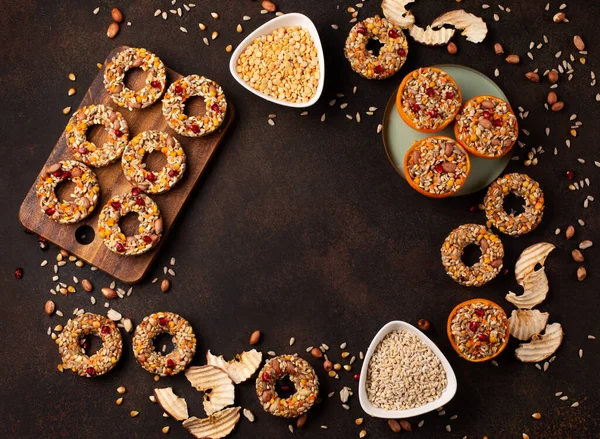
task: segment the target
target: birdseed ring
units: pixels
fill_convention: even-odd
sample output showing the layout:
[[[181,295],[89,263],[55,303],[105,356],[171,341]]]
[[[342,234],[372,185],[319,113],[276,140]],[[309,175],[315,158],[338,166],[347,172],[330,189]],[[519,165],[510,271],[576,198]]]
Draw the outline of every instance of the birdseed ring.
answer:
[[[163,99],[162,112],[167,121],[169,126],[179,134],[188,137],[200,137],[211,133],[219,127],[224,120],[227,108],[227,102],[223,90],[220,85],[209,79],[198,75],[191,75],[179,79],[170,85]],[[203,98],[206,105],[205,114],[201,116],[189,116],[185,114],[185,103],[191,96],[198,96]]]
[[[160,131],[145,131],[133,138],[124,151],[122,158],[122,166],[125,176],[132,184],[148,193],[158,194],[168,191],[181,179],[186,168],[186,156],[179,142],[175,137]],[[143,162],[145,154],[159,151],[166,156],[167,165],[157,172],[147,171]]]
[[[104,316],[89,313],[85,313],[73,319],[69,320],[56,340],[62,360],[62,368],[71,370],[81,376],[92,377],[103,375],[114,367],[121,357],[123,345],[121,334],[115,322]],[[94,355],[87,356],[81,342],[83,337],[89,334],[100,337],[103,343],[100,349]]]
[[[408,51],[408,44],[402,29],[396,26],[385,18],[376,15],[357,23],[350,31],[345,44],[345,55],[354,71],[368,79],[385,79],[395,74],[405,63]],[[366,47],[370,39],[379,41],[382,45],[377,56]]]
[[[171,376],[183,371],[193,358],[196,350],[196,337],[189,322],[177,314],[169,312],[158,312],[144,318],[137,327],[132,341],[134,354],[141,366],[149,372],[162,376]],[[153,339],[161,333],[167,333],[173,336],[174,350],[165,356],[154,350]]]
[[[295,355],[281,355],[273,358],[266,363],[260,372],[256,381],[256,393],[265,411],[275,416],[290,418],[298,417],[310,409],[318,396],[318,378],[314,370],[307,361]],[[276,387],[277,381],[287,376],[297,391],[287,399],[283,399],[277,394]]]
[[[137,255],[147,252],[159,242],[163,228],[163,221],[157,204],[149,197],[141,192],[140,188],[133,188],[132,193],[114,196],[103,208],[99,216],[98,225],[98,232],[103,239],[106,246],[115,253],[125,255]],[[138,233],[132,236],[126,236],[122,233],[119,223],[120,218],[131,212],[138,213],[139,226]]]
[[[486,225],[489,227],[493,226],[501,232],[511,236],[518,236],[530,232],[538,226],[542,219],[544,211],[544,196],[542,191],[538,182],[532,179],[526,174],[513,173],[504,175],[491,184],[484,200],[485,212],[488,220]],[[503,208],[504,198],[509,193],[522,197],[525,201],[523,213],[516,215],[512,213],[508,214]]]
[[[452,231],[445,241],[441,249],[441,259],[448,275],[461,285],[468,286],[481,286],[493,279],[501,270],[503,265],[504,249],[499,237],[493,234],[484,225],[470,224],[464,224]],[[478,262],[471,266],[466,266],[462,260],[464,248],[471,244],[475,244],[480,247],[481,255]]]
[[[95,173],[87,166],[82,163],[72,160],[58,162],[46,168],[40,177],[36,190],[36,195],[39,199],[40,206],[43,212],[56,222],[63,224],[75,223],[87,217],[94,209],[97,203],[100,187]],[[75,186],[74,191],[70,196],[72,200],[59,200],[56,195],[55,190],[58,184],[67,180],[71,181]]]
[[[129,110],[145,108],[156,102],[162,94],[166,85],[166,69],[162,61],[154,54],[143,48],[128,48],[118,54],[107,64],[104,75],[104,85],[106,90],[117,105],[128,108]],[[141,89],[136,91],[132,90],[125,86],[124,81],[125,73],[130,69],[139,67],[147,73],[145,83],[147,84]]]
[[[76,159],[90,166],[99,167],[105,166],[119,159],[129,140],[129,132],[127,122],[120,113],[107,106],[101,105],[91,105],[80,108],[72,115],[66,128],[67,143]],[[87,130],[94,125],[103,125],[108,134],[108,141],[100,147],[87,140]]]

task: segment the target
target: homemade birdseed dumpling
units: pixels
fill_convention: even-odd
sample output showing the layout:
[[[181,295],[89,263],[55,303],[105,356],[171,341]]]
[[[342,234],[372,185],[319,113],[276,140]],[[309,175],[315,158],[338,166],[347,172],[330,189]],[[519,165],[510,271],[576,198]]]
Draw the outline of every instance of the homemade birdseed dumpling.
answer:
[[[501,99],[493,96],[478,96],[467,101],[456,118],[454,129],[455,137],[459,143],[474,155],[485,158],[497,158],[503,156],[509,152],[517,140],[518,134],[518,124],[517,119],[509,104]]]
[[[405,63],[408,51],[408,44],[402,29],[387,19],[377,15],[357,23],[351,30],[346,40],[344,53],[353,70],[368,79],[385,79],[395,74]],[[375,40],[382,44],[377,55],[366,47],[370,40]]]
[[[298,26],[278,28],[269,35],[263,35],[255,39],[240,55],[237,61],[236,71],[249,86],[267,95],[277,99],[298,103],[305,103],[315,96],[320,80],[320,68],[317,48],[308,30]]]
[[[432,67],[418,69],[406,75],[399,88],[396,99],[396,108],[404,122],[417,131],[431,133],[440,131],[451,123],[459,112],[462,101],[462,96],[458,85],[452,77],[442,70]]]
[[[435,198],[442,198],[456,193],[465,184],[470,168],[470,161],[468,155],[461,146],[452,139],[444,136],[435,136],[415,141],[410,149],[406,153],[404,162],[405,168],[405,175],[410,185],[420,193]]]

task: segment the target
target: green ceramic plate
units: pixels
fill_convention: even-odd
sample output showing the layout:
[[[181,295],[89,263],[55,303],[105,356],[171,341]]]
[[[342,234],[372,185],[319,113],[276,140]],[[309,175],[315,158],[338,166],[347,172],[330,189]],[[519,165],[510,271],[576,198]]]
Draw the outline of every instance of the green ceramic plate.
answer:
[[[454,138],[453,128],[452,124],[444,130],[433,134],[423,133],[414,130],[404,123],[397,111],[395,104],[397,88],[387,103],[383,121],[383,141],[389,160],[400,175],[404,177],[403,161],[406,153],[412,145],[414,141],[434,135],[442,135]],[[452,76],[459,86],[463,97],[463,102],[478,95],[489,95],[496,96],[508,102],[507,97],[495,82],[481,73],[468,67],[456,65],[437,65],[433,66],[442,69]],[[485,188],[495,180],[504,170],[508,164],[512,154],[509,153],[499,159],[484,159],[470,154],[471,168],[468,178],[464,185],[454,196],[467,195]]]

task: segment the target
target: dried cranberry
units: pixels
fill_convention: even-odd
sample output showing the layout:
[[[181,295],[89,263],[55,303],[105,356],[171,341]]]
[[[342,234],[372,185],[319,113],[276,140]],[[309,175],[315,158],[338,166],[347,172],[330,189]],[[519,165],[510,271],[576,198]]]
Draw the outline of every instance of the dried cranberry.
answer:
[[[110,331],[110,327],[108,326],[103,326],[101,329],[101,333],[104,334],[108,334]]]
[[[404,57],[406,56],[406,52],[405,49],[401,48],[397,52],[399,56]]]
[[[489,341],[487,340],[489,339],[487,335],[482,333],[478,335],[478,339],[483,342]]]
[[[88,367],[86,370],[86,374],[91,376],[95,376],[96,374],[96,372],[94,368],[92,367]]]
[[[181,85],[177,85],[175,88],[175,93],[179,94],[183,92],[183,87]]]
[[[196,134],[198,134],[200,131],[200,127],[196,124],[191,124],[190,127],[191,131]]]
[[[476,332],[479,326],[479,323],[475,322],[470,322],[469,327],[470,330],[474,332]]]
[[[357,27],[357,33],[362,34],[366,34],[366,29],[363,27]]]
[[[567,170],[566,173],[566,177],[570,180],[572,180],[574,177],[574,172],[570,170]]]
[[[147,243],[151,243],[152,242],[152,238],[150,236],[146,235],[145,234],[142,238],[143,241]]]
[[[156,180],[156,176],[152,172],[148,172],[146,176],[147,180],[151,182],[154,182]]]
[[[122,252],[125,251],[125,247],[121,243],[117,243],[116,245],[116,249],[118,252]]]
[[[161,88],[162,86],[160,81],[159,81],[156,80],[151,82],[151,86],[154,88]]]
[[[56,177],[60,177],[62,174],[62,169],[61,171],[60,169],[56,171],[52,174]]]
[[[21,279],[23,275],[23,269],[21,268],[16,268],[15,273],[16,280],[17,279]]]
[[[497,127],[499,127],[503,126],[503,123],[501,119],[497,119],[493,120],[492,124]]]
[[[492,116],[491,115],[488,111],[484,111],[483,113],[483,117],[487,119],[488,119]]]
[[[455,95],[454,92],[446,92],[446,99],[452,99],[454,96]]]
[[[169,177],[174,177],[178,175],[178,172],[175,170],[170,170],[168,173]]]
[[[441,164],[437,164],[434,168],[435,172],[441,173],[443,170],[443,168]]]
[[[116,129],[115,128],[114,133],[116,137],[121,137],[123,136],[123,132],[120,130]]]
[[[270,380],[270,376],[269,373],[265,372],[263,372],[262,376],[262,380],[265,381],[265,382]]]
[[[220,113],[220,109],[218,105],[216,103],[212,105],[211,108],[214,112],[218,114]]]
[[[374,73],[379,74],[383,73],[384,71],[384,70],[383,66],[379,65],[377,65],[374,69]]]
[[[46,214],[50,216],[51,216],[57,211],[53,208],[49,208],[46,210]]]
[[[394,29],[390,29],[388,33],[388,35],[392,38],[398,38],[399,36],[398,32]]]
[[[37,236],[39,237],[37,239],[39,243],[45,243],[47,242],[45,238],[41,236]],[[26,233],[31,233],[28,231],[26,231]]]
[[[355,373],[353,377],[357,382],[360,378],[360,374],[356,373],[356,375]]]
[[[137,198],[135,201],[137,205],[141,206],[145,206],[145,202],[143,198]]]
[[[84,351],[87,350],[88,347],[88,343],[86,342],[84,342],[81,346]]]
[[[167,359],[167,367],[173,369],[175,367],[175,363],[172,359],[168,358],[170,359]]]
[[[474,310],[474,312],[477,316],[482,317],[484,316],[485,312],[483,309],[479,308],[478,308]]]
[[[167,324],[168,323],[166,318],[164,317],[160,317],[159,320],[159,324],[162,326],[166,326]]]
[[[80,154],[87,154],[89,152],[87,148],[85,147],[81,147],[77,149]]]
[[[435,94],[435,90],[431,87],[430,87],[426,89],[426,93],[429,97],[433,97]]]
[[[72,175],[70,171],[63,171],[61,175],[61,178],[64,180],[71,179]]]
[[[137,196],[141,193],[141,190],[139,188],[135,187],[132,190],[132,195]]]
[[[121,203],[118,201],[115,201],[111,202],[111,205],[114,209],[119,210],[121,207]]]
[[[432,117],[436,117],[438,114],[436,110],[434,109],[430,110],[429,109],[428,114]]]
[[[420,106],[416,103],[412,105],[411,108],[413,112],[418,112],[420,110]]]

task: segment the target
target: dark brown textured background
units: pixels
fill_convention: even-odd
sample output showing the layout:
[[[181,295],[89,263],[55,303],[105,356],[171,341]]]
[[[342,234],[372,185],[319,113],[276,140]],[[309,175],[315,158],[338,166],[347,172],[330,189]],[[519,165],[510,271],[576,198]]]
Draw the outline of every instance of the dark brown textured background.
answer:
[[[208,348],[229,357],[246,348],[249,333],[258,327],[265,333],[260,349],[304,353],[304,347],[324,342],[332,346],[331,357],[337,358],[342,340],[354,354],[366,349],[372,336],[387,320],[429,318],[435,329],[429,334],[448,357],[457,374],[460,389],[443,416],[425,415],[425,426],[412,433],[416,438],[463,437],[518,438],[525,431],[533,438],[591,438],[599,436],[600,388],[598,342],[586,340],[587,333],[600,336],[596,246],[585,252],[589,279],[579,284],[575,279],[576,266],[568,254],[581,238],[599,240],[597,201],[587,211],[581,207],[586,194],[598,196],[597,140],[598,88],[589,87],[590,70],[598,69],[595,17],[600,16],[599,2],[567,1],[570,23],[555,24],[550,21],[560,2],[552,0],[552,13],[543,11],[544,1],[504,1],[513,11],[481,10],[480,1],[464,0],[463,7],[482,13],[491,28],[487,40],[479,46],[455,37],[460,54],[450,57],[443,48],[429,48],[410,43],[409,60],[403,71],[429,64],[455,62],[474,67],[491,76],[498,66],[502,75],[496,79],[516,107],[521,105],[532,111],[522,125],[533,134],[523,140],[530,146],[543,145],[547,152],[528,173],[540,181],[547,195],[546,217],[537,231],[518,239],[503,237],[509,268],[524,247],[544,239],[558,244],[546,263],[551,292],[541,308],[564,326],[566,335],[555,362],[545,374],[511,356],[515,343],[498,359],[500,366],[468,364],[453,353],[445,335],[446,314],[460,301],[482,295],[510,308],[502,296],[516,285],[512,276],[502,277],[479,289],[465,288],[451,281],[441,267],[438,250],[445,236],[458,224],[484,221],[483,213],[471,213],[468,208],[482,200],[481,192],[465,198],[439,201],[426,199],[410,189],[389,164],[376,129],[388,97],[402,76],[381,82],[368,81],[351,72],[341,50],[349,26],[346,5],[336,1],[277,1],[283,10],[309,14],[320,31],[327,62],[326,85],[322,100],[303,118],[298,111],[272,105],[245,91],[229,74],[225,45],[236,43],[271,16],[260,16],[258,2],[246,0],[212,2],[197,0],[198,6],[180,19],[171,15],[167,21],[152,16],[156,9],[170,10],[170,1],[110,2],[2,1],[0,5],[0,96],[2,101],[0,195],[2,249],[0,265],[4,286],[0,299],[3,365],[0,369],[0,431],[7,438],[50,438],[159,437],[162,425],[172,425],[170,437],[188,437],[175,421],[163,419],[158,408],[147,400],[155,381],[130,357],[130,335],[125,335],[125,353],[114,372],[93,381],[57,371],[58,352],[45,330],[68,319],[43,315],[56,248],[41,253],[34,237],[23,233],[17,218],[18,207],[68,120],[60,111],[68,105],[75,108],[110,48],[123,44],[147,47],[182,74],[200,73],[222,84],[239,113],[236,122],[148,278],[161,277],[163,265],[174,255],[177,259],[172,291],[165,295],[148,282],[134,288],[133,296],[112,305],[136,323],[153,311],[170,310],[188,317],[200,338],[195,364],[202,364],[202,352]],[[547,114],[542,107],[549,84],[531,84],[523,76],[527,70],[555,66],[555,51],[574,52],[571,40],[575,32],[582,35],[590,51],[585,67],[578,64],[573,82],[562,78],[557,93],[567,104],[562,114]],[[294,435],[324,438],[359,437],[353,419],[363,414],[354,395],[349,413],[342,409],[337,396],[311,411],[306,428]],[[258,415],[254,426],[242,418],[232,438],[289,437],[286,421],[266,415],[256,402],[251,383],[237,387],[238,402]],[[91,307],[88,293],[80,291],[69,297],[52,297],[67,317],[75,307],[104,313],[98,289],[111,283],[108,276],[70,265],[60,270],[63,279],[90,277],[100,304]],[[455,5],[454,1],[419,0],[412,8],[422,25]],[[188,400],[191,413],[202,415],[201,398],[181,376],[160,381],[159,386],[171,385]],[[119,6],[132,27],[124,26],[115,41],[104,36],[112,6]],[[491,51],[496,40],[523,58],[521,66],[508,66]],[[326,104],[337,92],[346,93],[347,113],[362,112],[363,123],[347,121],[342,110]],[[580,192],[567,191],[566,169],[591,179],[592,187]],[[571,112],[585,122],[569,151],[564,146]],[[586,221],[572,242],[553,235],[555,228],[575,224],[577,217]],[[392,437],[384,420],[366,419],[363,425],[372,437]],[[344,372],[335,383],[321,374],[323,394],[356,383]],[[540,42],[544,33],[551,39],[531,63],[525,55],[530,41]],[[221,34],[208,48],[201,42],[198,21]],[[378,1],[368,0],[360,16],[364,18],[379,11]],[[114,405],[119,384],[128,388],[123,407]],[[23,280],[15,280],[13,272],[18,265],[26,270]],[[373,118],[363,115],[369,105],[381,108]],[[277,113],[276,128],[267,125],[267,114]],[[566,403],[553,396],[559,390],[571,397]],[[66,90],[75,85],[79,94],[68,98]],[[522,164],[511,162],[510,171],[523,171]],[[234,33],[238,21],[244,26],[244,34]],[[71,71],[78,75],[75,84],[66,79]],[[542,420],[531,420],[532,412],[542,412]],[[129,418],[130,409],[142,412],[136,419]],[[552,126],[552,137],[544,137],[545,126]],[[296,347],[287,347],[290,336],[296,336]],[[52,262],[45,269],[38,266],[43,258]],[[220,12],[220,20],[210,18],[210,11]],[[493,11],[501,16],[501,22],[492,21]],[[550,154],[556,145],[560,156]],[[326,123],[318,120],[327,111]]]

